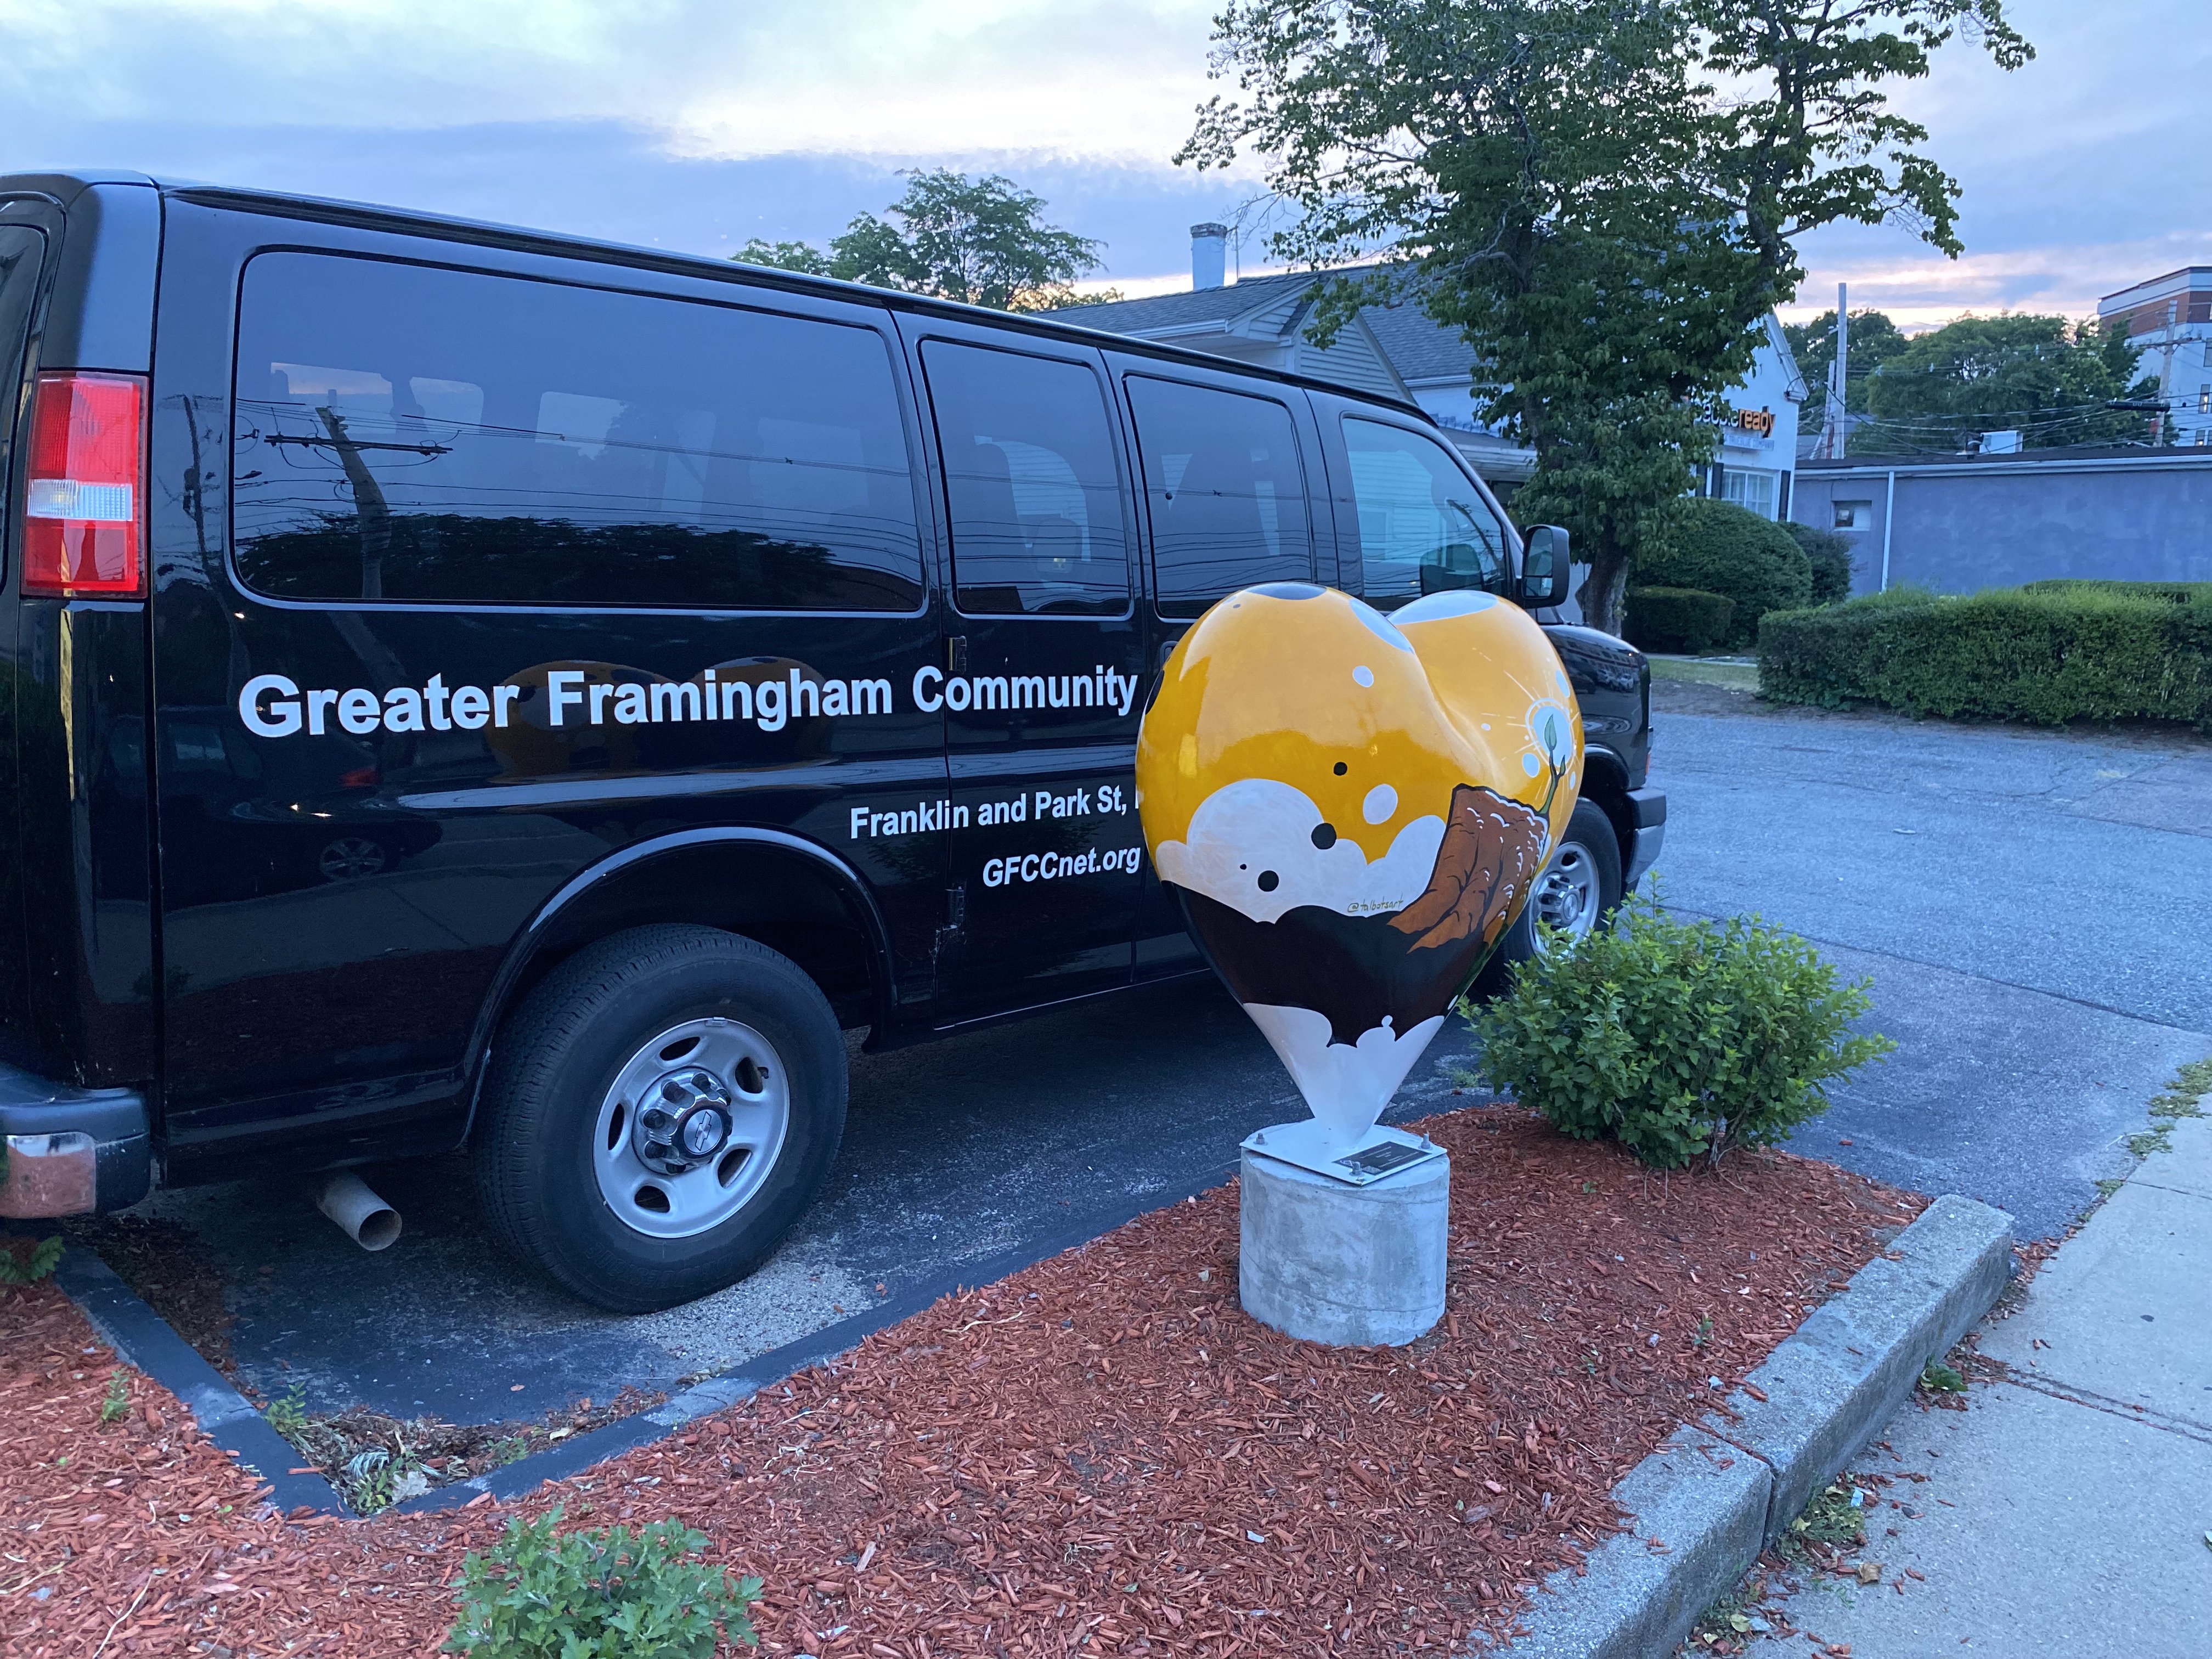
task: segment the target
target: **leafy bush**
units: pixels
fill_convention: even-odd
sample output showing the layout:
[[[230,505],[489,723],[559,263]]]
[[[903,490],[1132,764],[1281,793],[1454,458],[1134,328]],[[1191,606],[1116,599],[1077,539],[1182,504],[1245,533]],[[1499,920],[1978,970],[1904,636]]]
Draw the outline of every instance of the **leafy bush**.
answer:
[[[13,1248],[17,1240],[0,1237],[0,1285],[27,1285],[45,1279],[53,1273],[65,1249],[64,1239],[58,1234],[33,1243],[26,1255],[19,1257]]]
[[[488,1659],[713,1659],[720,1634],[734,1644],[755,1645],[749,1607],[760,1599],[761,1580],[749,1577],[731,1585],[725,1569],[693,1559],[708,1547],[705,1536],[672,1520],[653,1522],[634,1534],[628,1527],[554,1536],[562,1510],[556,1508],[537,1522],[511,1521],[499,1544],[488,1553],[468,1553],[457,1585],[462,1611],[444,1643],[444,1650]]]
[[[1679,1169],[1702,1154],[1716,1165],[1731,1147],[1770,1145],[1828,1107],[1824,1085],[1895,1047],[1885,1036],[1847,1034],[1849,1024],[1870,1006],[1866,981],[1846,985],[1802,939],[1750,920],[1679,921],[1666,915],[1652,900],[1632,894],[1609,931],[1593,932],[1571,949],[1536,956],[1517,966],[1507,993],[1472,1015],[1487,1079],[1575,1138],[1614,1137],[1648,1165]]]
[[[1726,644],[1747,645],[1755,638],[1759,618],[1769,611],[1800,608],[1813,601],[1811,568],[1805,554],[1786,529],[1743,507],[1724,501],[1700,498],[1683,502],[1662,544],[1638,556],[1633,574],[1638,584],[1705,591],[1728,596],[1735,606]]]
[[[2212,595],[2161,598],[2084,583],[1990,591],[1967,597],[1942,597],[1915,589],[1864,598],[1836,607],[1773,614],[1762,621],[1759,646],[1762,693],[1770,699],[1840,707],[1871,702],[1919,714],[2014,719],[2056,725],[2073,720],[2155,719],[2212,728]]]
[[[1818,606],[1840,603],[1850,598],[1855,545],[1851,539],[1836,532],[1790,522],[1783,526],[1808,556],[1811,578],[1810,604]]]
[[[1724,595],[1688,588],[1640,586],[1628,589],[1626,624],[1628,640],[1646,651],[1695,653],[1713,648],[1728,637],[1735,605]]]
[[[2212,601],[2212,582],[2136,582],[2112,579],[2051,578],[2025,584],[2021,591],[2032,593],[2092,592],[2156,599],[2177,605]]]

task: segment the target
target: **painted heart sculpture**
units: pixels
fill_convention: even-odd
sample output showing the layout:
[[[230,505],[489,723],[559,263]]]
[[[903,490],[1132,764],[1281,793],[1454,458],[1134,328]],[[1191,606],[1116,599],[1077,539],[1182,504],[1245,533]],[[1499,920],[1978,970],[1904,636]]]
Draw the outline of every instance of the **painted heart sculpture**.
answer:
[[[1515,605],[1473,591],[1432,595],[1385,617],[1349,595],[1304,584],[1278,584],[1238,592],[1209,609],[1174,649],[1140,731],[1135,775],[1143,831],[1161,879],[1176,890],[1194,938],[1285,1064],[1329,1143],[1349,1148],[1368,1132],[1462,992],[1522,908],[1574,808],[1583,763],[1581,716],[1558,657],[1537,625]]]

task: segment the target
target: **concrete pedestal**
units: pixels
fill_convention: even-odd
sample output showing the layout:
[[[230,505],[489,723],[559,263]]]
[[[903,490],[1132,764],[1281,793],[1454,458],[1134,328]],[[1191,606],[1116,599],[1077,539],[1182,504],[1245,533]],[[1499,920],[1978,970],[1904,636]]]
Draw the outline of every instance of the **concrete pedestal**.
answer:
[[[1294,1338],[1339,1346],[1402,1345],[1426,1333],[1442,1316],[1445,1304],[1449,1161],[1437,1158],[1359,1188],[1247,1151],[1242,1158],[1240,1296],[1247,1313]]]

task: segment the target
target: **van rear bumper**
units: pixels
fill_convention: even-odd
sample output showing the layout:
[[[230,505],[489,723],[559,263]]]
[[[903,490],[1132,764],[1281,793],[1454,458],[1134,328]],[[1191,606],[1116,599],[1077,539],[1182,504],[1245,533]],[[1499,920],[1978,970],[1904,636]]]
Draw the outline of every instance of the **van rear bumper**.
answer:
[[[83,1090],[62,1085],[15,1066],[0,1064],[0,1131],[8,1153],[4,1175],[0,1173],[0,1218],[39,1218],[124,1209],[146,1197],[151,1184],[150,1130],[146,1103],[137,1091],[125,1089]]]

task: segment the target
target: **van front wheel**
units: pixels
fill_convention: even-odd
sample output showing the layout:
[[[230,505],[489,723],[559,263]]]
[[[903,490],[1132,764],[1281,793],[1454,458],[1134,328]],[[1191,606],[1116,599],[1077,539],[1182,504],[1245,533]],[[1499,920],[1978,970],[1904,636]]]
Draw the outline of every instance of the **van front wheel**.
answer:
[[[1594,801],[1577,801],[1569,825],[1522,908],[1476,977],[1473,989],[1478,1000],[1496,996],[1509,986],[1511,967],[1546,949],[1547,939],[1535,930],[1538,921],[1550,928],[1549,948],[1565,948],[1609,924],[1611,915],[1624,896],[1620,850],[1610,818]]]
[[[474,1144],[479,1189],[491,1228],[511,1249],[584,1300],[616,1312],[646,1312],[694,1299],[744,1278],[761,1265],[802,1213],[825,1176],[841,1141],[848,1097],[844,1048],[836,1020],[818,987],[789,959],[751,940],[704,927],[663,926],[629,930],[585,949],[536,988],[500,1031]]]

